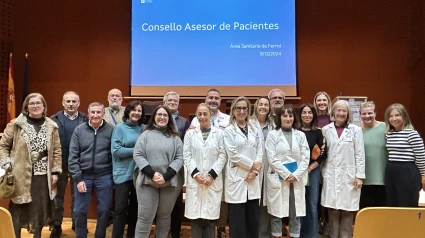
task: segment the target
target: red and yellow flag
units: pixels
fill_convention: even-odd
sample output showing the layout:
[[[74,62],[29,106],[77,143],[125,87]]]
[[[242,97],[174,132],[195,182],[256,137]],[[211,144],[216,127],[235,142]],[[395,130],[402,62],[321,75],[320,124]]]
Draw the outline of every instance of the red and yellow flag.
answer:
[[[7,97],[8,103],[7,122],[8,123],[9,122],[16,117],[15,106],[15,92],[14,87],[13,72],[12,57],[12,53],[10,53],[9,71],[8,78],[8,99]]]

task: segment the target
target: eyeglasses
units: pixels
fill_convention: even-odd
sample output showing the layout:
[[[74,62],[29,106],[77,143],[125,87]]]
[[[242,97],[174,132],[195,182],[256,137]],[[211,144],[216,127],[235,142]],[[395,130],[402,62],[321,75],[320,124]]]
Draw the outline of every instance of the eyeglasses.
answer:
[[[40,101],[36,101],[38,102],[31,102],[27,105],[32,106],[38,106],[42,105],[42,102]]]
[[[241,112],[242,110],[246,112],[248,109],[247,107],[235,107],[235,109],[237,112]]]
[[[168,118],[168,114],[166,113],[156,113],[156,116],[159,117]]]

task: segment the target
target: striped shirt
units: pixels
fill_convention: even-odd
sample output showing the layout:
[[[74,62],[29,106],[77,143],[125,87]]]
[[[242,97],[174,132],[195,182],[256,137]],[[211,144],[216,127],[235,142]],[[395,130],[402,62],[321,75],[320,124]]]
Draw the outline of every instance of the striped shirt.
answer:
[[[401,131],[391,131],[386,134],[387,141],[386,146],[389,153],[389,161],[414,162],[418,168],[422,176],[425,174],[425,153],[424,144],[422,139],[419,135],[416,130],[408,129]]]

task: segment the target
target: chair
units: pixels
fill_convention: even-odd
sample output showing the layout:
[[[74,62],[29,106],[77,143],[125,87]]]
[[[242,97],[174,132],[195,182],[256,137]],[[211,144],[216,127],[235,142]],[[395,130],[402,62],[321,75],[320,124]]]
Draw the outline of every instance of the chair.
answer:
[[[353,237],[356,238],[386,238],[393,237],[414,238],[425,237],[425,208],[401,208],[379,207],[374,208],[366,208],[358,212],[355,223]]]
[[[2,207],[0,207],[0,238],[15,238],[15,235],[12,220],[10,212],[6,209]]]
[[[144,120],[143,124],[147,124],[148,121],[154,111],[158,106],[163,104],[163,102],[161,101],[145,101],[141,104],[143,104],[143,108],[145,111],[145,122]]]

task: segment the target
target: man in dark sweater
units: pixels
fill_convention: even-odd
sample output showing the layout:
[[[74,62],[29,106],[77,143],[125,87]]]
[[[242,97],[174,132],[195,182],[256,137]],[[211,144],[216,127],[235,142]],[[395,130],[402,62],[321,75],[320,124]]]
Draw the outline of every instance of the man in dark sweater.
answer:
[[[64,213],[64,196],[69,176],[71,179],[71,211],[72,225],[73,229],[75,220],[73,214],[74,202],[74,182],[68,170],[68,161],[70,141],[75,128],[88,120],[87,114],[78,111],[80,103],[79,94],[68,90],[63,96],[62,104],[64,109],[49,117],[58,124],[59,134],[62,150],[62,173],[59,177],[57,184],[57,194],[54,200],[55,208],[55,216],[54,227],[49,238],[60,238],[62,231],[61,227]]]
[[[179,115],[178,109],[179,107],[179,96],[176,92],[170,91],[172,92],[167,92],[164,96],[163,103],[164,101],[164,107],[168,108],[172,114],[174,123],[177,130],[179,131],[181,140],[183,141],[186,131],[189,127],[189,123],[187,119]],[[170,232],[172,238],[180,238],[181,224],[182,209],[183,207],[183,194],[184,193],[180,192],[171,215],[171,223]],[[184,172],[183,168],[180,173]]]
[[[113,185],[112,172],[111,139],[114,126],[106,122],[103,118],[105,114],[105,108],[103,104],[95,102],[89,105],[88,113],[89,121],[76,127],[71,139],[69,151],[69,170],[75,182],[76,191],[74,192],[75,200],[74,208],[76,237],[80,238],[87,237],[87,220],[88,206],[92,198],[93,191],[96,190],[97,199],[98,203],[97,208],[97,224],[95,233],[95,237],[105,237],[112,197]]]

